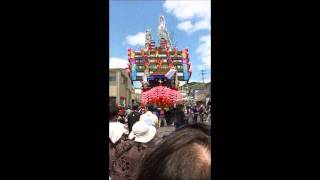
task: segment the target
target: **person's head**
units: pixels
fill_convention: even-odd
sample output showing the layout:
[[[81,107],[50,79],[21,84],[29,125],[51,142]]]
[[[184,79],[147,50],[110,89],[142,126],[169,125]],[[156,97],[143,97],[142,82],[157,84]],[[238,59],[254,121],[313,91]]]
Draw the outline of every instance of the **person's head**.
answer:
[[[139,107],[137,106],[139,105],[133,105],[132,107],[132,111],[133,110],[137,111]]]
[[[153,105],[149,104],[147,105],[146,106],[147,111],[149,111],[153,112],[154,110]]]
[[[156,132],[156,128],[152,126],[147,125],[144,121],[138,121],[133,125],[131,133],[129,135],[129,139],[134,139],[134,141],[142,143],[146,143],[152,140],[155,136]]]
[[[116,104],[115,103],[111,103],[110,105],[109,103],[109,110],[110,116],[109,117],[109,121],[111,121],[115,118],[117,117],[119,110]]]
[[[127,134],[128,132],[128,130],[126,129],[124,124],[117,122],[110,122],[109,125],[109,140],[114,144],[118,142],[123,135],[123,134]]]
[[[181,111],[185,108],[184,107],[182,104],[178,104],[176,108],[178,108],[176,109]]]
[[[207,180],[211,179],[211,138],[209,134],[209,128],[205,125],[194,124],[177,130],[168,137],[151,152],[146,155],[138,169],[135,179],[138,180],[146,180],[153,179],[159,180],[172,179],[183,180],[196,179]]]

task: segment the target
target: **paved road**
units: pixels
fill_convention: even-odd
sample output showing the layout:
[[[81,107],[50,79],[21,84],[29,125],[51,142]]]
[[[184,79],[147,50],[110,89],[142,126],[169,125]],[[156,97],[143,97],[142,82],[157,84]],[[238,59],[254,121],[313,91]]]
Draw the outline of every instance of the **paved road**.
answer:
[[[158,129],[157,130],[157,134],[161,137],[169,135],[169,134],[175,130],[175,127],[173,126],[167,126],[165,127],[161,127]],[[212,125],[210,124],[212,123],[208,122],[205,121],[204,123],[210,126]]]
[[[175,130],[175,127],[171,126],[166,126],[168,127],[161,127],[157,130],[157,134],[161,137],[169,135],[169,134]]]

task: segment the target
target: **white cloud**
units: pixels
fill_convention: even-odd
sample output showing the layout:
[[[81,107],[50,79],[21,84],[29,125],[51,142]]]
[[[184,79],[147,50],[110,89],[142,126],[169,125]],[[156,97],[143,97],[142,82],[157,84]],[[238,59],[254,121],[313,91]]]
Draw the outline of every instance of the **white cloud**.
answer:
[[[210,0],[194,1],[182,1],[170,0],[166,0],[163,6],[165,8],[166,12],[174,14],[179,20],[184,20],[191,19],[195,17],[202,19],[210,19],[211,17],[211,2]]]
[[[182,1],[170,0],[166,0],[163,6],[166,12],[169,13],[173,14],[178,20],[183,21],[185,21],[179,24],[178,23],[178,28],[181,30],[188,32],[189,34],[198,30],[202,30],[205,29],[210,30],[211,22],[211,1],[209,0],[195,1]],[[189,22],[191,23],[186,23],[188,22],[187,20],[193,20],[197,21],[193,26],[190,21]]]
[[[205,36],[201,36],[199,40],[200,44],[197,49],[196,52],[199,56],[203,64],[210,69],[211,69],[211,34]]]
[[[125,43],[126,43],[133,46],[139,45],[140,46],[144,46],[145,44],[145,34],[144,32],[140,32],[134,35],[130,35],[126,37]]]
[[[178,29],[188,32],[190,32],[191,29],[193,29],[193,26],[190,21],[185,21],[183,22],[178,24],[177,27]]]
[[[211,26],[210,19],[209,20],[205,19],[206,20],[202,20],[196,23],[194,27],[194,31],[199,30],[205,29],[210,30],[211,30]]]
[[[124,69],[128,67],[128,60],[116,57],[111,57],[109,61],[109,69],[119,68],[123,68]]]
[[[207,19],[196,22],[194,25],[189,20],[178,24],[177,27],[179,29],[183,31],[187,32],[187,34],[190,34],[198,30],[209,30],[210,32],[211,28],[211,25],[210,20],[205,20]]]

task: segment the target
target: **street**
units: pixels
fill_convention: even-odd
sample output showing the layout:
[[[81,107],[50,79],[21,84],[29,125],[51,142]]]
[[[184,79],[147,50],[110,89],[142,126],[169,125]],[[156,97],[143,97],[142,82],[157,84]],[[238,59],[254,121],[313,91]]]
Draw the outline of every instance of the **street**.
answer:
[[[164,127],[160,127],[157,131],[158,136],[161,137],[169,135],[169,134],[175,130],[175,127],[171,126],[168,126]]]
[[[167,136],[168,135],[175,130],[175,127],[173,126],[167,126],[165,127],[159,127],[161,128],[157,129],[157,133],[159,137]],[[205,122],[207,121],[203,122],[205,124],[211,126],[211,123],[209,122]]]

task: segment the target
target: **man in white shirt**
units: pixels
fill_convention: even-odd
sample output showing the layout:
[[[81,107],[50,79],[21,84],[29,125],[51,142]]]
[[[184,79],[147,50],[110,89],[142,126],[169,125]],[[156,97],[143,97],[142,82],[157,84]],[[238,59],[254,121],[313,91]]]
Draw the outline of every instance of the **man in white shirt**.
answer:
[[[142,121],[144,121],[146,124],[154,126],[155,128],[159,128],[158,117],[154,114],[152,113],[154,110],[152,105],[147,105],[147,108],[146,106],[147,111],[143,114],[141,115],[139,120]]]

